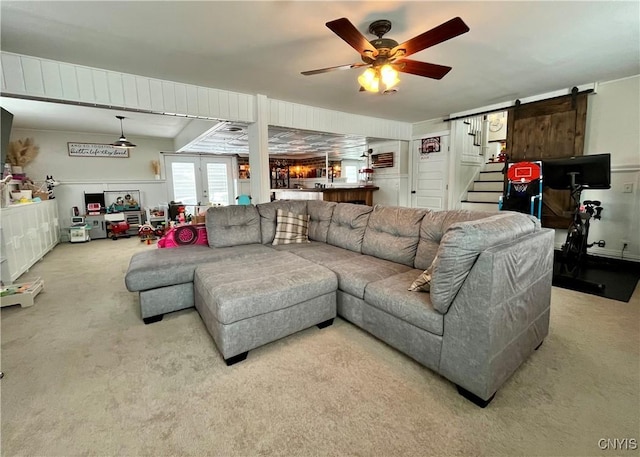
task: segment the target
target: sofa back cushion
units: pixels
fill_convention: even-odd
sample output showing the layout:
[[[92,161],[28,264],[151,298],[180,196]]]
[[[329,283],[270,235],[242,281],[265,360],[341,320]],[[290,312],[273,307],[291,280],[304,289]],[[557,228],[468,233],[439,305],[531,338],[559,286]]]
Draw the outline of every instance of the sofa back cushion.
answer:
[[[416,269],[426,270],[432,263],[436,256],[442,237],[451,225],[455,223],[481,219],[497,214],[497,212],[476,211],[462,210],[452,210],[448,211],[433,211],[426,214],[421,222],[419,240],[414,265]]]
[[[360,253],[364,236],[370,213],[372,212],[373,208],[369,206],[347,203],[339,203],[334,209],[327,236],[327,243],[339,247]]]
[[[433,267],[431,285],[431,301],[435,309],[445,314],[481,252],[491,247],[506,243],[540,229],[540,221],[532,216],[514,212],[501,212],[486,218],[453,224],[447,230],[442,238]],[[505,281],[509,280],[509,273],[505,272]]]
[[[362,245],[362,253],[413,267],[418,244],[421,222],[428,210],[398,207],[387,207],[376,205],[369,218]]]
[[[277,200],[272,202],[258,204],[256,207],[260,216],[261,238],[261,243],[266,244],[270,244],[273,242],[276,230],[277,218],[277,210],[280,209],[285,213],[291,212],[295,215],[307,215],[307,202],[303,200]]]
[[[309,239],[315,241],[326,242],[329,228],[334,209],[337,203],[320,200],[309,200],[307,203],[307,211],[310,217],[309,228]]]
[[[255,206],[251,205],[217,207],[208,208],[206,218],[206,228],[209,246],[212,247],[224,247],[256,243],[261,243],[260,216]]]

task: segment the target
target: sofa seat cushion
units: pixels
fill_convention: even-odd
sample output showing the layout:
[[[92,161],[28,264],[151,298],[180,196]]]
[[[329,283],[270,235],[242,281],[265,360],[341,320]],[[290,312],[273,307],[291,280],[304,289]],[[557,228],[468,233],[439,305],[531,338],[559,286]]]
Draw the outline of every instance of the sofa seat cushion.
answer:
[[[325,265],[338,276],[338,288],[343,291],[363,300],[366,286],[370,283],[410,270],[410,268],[404,265],[380,259],[371,256],[361,255],[356,257],[339,262],[332,263]]]
[[[381,280],[369,283],[366,287],[364,299],[370,305],[395,317],[436,335],[443,336],[443,329],[444,315],[434,309],[429,293],[419,293],[408,291],[408,287],[421,271],[412,269],[406,272],[391,276]]]
[[[273,251],[269,257],[262,256],[244,259],[231,259],[199,266],[194,274],[194,286],[204,301],[209,304],[209,308],[218,322],[226,325],[243,320],[289,307],[336,291],[337,281],[335,274],[328,269],[290,253]]]
[[[326,266],[362,257],[362,255],[358,253],[337,247],[329,245],[325,243],[312,241],[311,243],[292,245],[275,246],[272,248],[282,251],[294,253],[300,257],[321,265]]]
[[[126,288],[130,291],[140,291],[192,282],[195,268],[201,264],[231,257],[243,258],[247,256],[272,254],[274,250],[259,244],[220,248],[211,248],[199,245],[185,246],[172,249],[156,249],[137,253],[132,256],[125,279]]]

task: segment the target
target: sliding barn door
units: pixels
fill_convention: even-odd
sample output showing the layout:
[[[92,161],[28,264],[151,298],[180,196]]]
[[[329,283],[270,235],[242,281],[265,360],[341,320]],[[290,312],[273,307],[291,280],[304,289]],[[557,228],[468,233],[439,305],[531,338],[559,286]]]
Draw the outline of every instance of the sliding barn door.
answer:
[[[579,93],[517,106],[509,113],[507,132],[507,152],[510,162],[542,160],[583,155],[587,107],[587,93]],[[568,190],[554,190],[545,188],[543,198],[542,226],[554,228],[567,228],[571,221],[572,209]]]

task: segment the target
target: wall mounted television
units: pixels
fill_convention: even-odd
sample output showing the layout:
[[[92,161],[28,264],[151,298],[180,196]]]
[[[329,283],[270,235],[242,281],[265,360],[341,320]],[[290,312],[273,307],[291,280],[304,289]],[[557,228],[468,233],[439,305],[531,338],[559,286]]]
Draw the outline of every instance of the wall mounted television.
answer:
[[[605,154],[597,154],[555,159],[543,160],[543,181],[545,186],[554,189],[571,189],[571,175],[575,176],[575,184],[581,186],[585,189],[611,189],[610,166],[610,153]]]

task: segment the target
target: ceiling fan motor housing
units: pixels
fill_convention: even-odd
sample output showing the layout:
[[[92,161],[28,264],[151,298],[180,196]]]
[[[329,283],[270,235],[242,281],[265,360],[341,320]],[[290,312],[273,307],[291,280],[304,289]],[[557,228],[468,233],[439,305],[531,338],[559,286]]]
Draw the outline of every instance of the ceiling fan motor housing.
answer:
[[[388,57],[389,51],[398,45],[397,41],[387,38],[378,38],[370,41],[371,45],[378,50],[378,54],[377,58],[368,56],[367,54],[363,54],[361,57],[364,63],[370,64],[381,58],[386,59]]]

